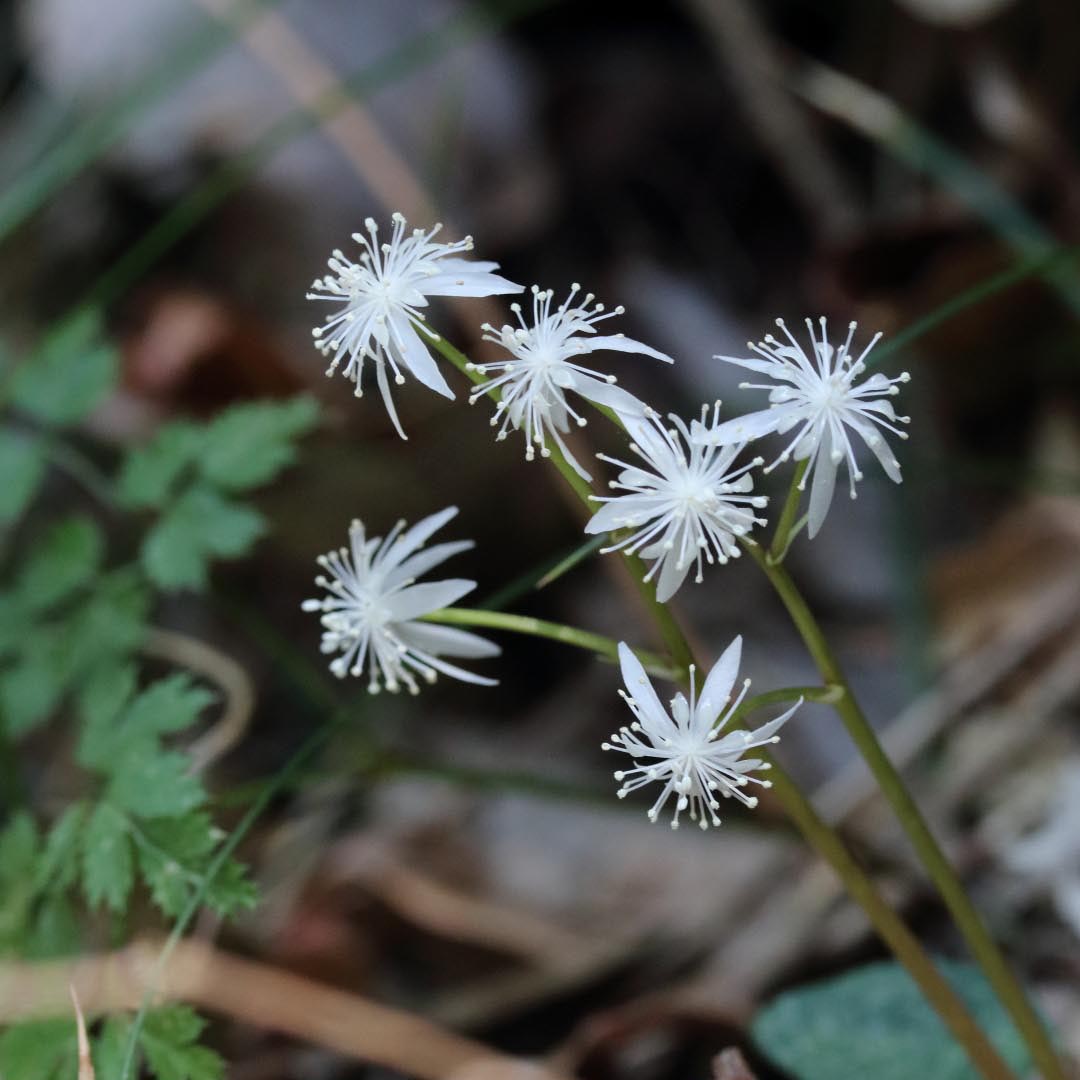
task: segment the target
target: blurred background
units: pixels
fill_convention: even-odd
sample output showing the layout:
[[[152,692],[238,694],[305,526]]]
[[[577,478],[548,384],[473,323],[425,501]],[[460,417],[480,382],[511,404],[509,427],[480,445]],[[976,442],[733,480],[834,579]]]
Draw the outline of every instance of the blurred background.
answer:
[[[885,956],[863,919],[770,804],[705,835],[648,824],[643,798],[618,802],[600,743],[624,718],[615,668],[554,643],[503,635],[496,690],[441,683],[417,699],[369,698],[324,670],[316,620],[301,614],[319,553],[339,545],[353,516],[377,533],[455,503],[462,511],[448,532],[477,542],[449,571],[479,582],[470,606],[489,604],[656,646],[617,558],[592,556],[541,590],[536,578],[581,544],[581,515],[552,469],[524,462],[520,439],[494,444],[486,404],[449,403],[411,382],[396,396],[409,441],[399,440],[374,393],[356,401],[313,348],[307,286],[368,215],[469,233],[509,279],[565,292],[573,280],[627,311],[618,328],[677,358],[673,368],[629,355],[610,360],[622,384],[658,407],[688,416],[719,395],[732,415],[758,405],[714,353],[740,354],[780,317],[859,321],[859,340],[885,331],[886,373],[913,372],[900,407],[913,418],[899,488],[870,468],[854,503],[839,494],[820,537],[795,543],[788,564],[826,625],[859,693],[988,919],[1072,1051],[1080,1053],[1080,540],[1078,416],[1080,9],[1068,0],[562,2],[115,0],[1,0],[0,18],[0,332],[6,357],[19,357],[80,304],[98,310],[120,355],[121,381],[71,437],[103,469],[177,419],[209,420],[241,401],[314,393],[323,417],[290,471],[257,498],[270,530],[247,560],[213,570],[210,592],[164,591],[151,622],[223,656],[250,700],[238,739],[209,773],[224,827],[237,818],[246,786],[273,772],[335,708],[351,711],[318,758],[262,818],[241,849],[265,902],[226,931],[201,922],[197,932],[282,969],[419,1013],[515,1054],[543,1055],[586,1078],[706,1077],[719,1049],[741,1045],[759,1077],[780,1076],[746,1032],[759,1006],[777,993]],[[935,952],[962,956],[955,934],[828,708],[807,705],[786,729],[780,756],[844,832]],[[680,590],[675,607],[710,660],[739,632],[757,690],[815,682],[813,665],[757,568],[736,563]],[[327,1048],[231,1021],[225,1010],[209,1033],[236,1078],[360,1075],[364,1068]],[[508,317],[499,297],[436,309],[432,322],[475,359],[486,355],[478,324]],[[50,478],[34,513],[78,506],[124,530],[63,470]],[[622,450],[604,424],[589,425],[580,452]],[[65,752],[62,733],[49,728],[32,747],[42,762]]]

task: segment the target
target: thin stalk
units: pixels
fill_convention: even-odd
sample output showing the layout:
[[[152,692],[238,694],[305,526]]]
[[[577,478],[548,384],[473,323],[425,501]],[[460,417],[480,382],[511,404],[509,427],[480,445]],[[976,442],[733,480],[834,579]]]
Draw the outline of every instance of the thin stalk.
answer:
[[[118,1080],[129,1080],[133,1074],[139,1047],[139,1038],[160,979],[171,956],[189,926],[201,908],[207,891],[241,842],[277,794],[287,789],[293,778],[333,731],[348,718],[339,712],[305,741],[255,800],[236,827],[222,845],[208,866],[201,881],[176,921],[159,955],[142,1001],[129,1030],[120,1068]]]
[[[657,602],[654,588],[643,580],[648,569],[638,556],[621,552],[642,599],[676,666],[682,672],[687,672],[693,660],[685,635],[666,605]],[[421,323],[416,323],[417,328],[423,332],[437,350],[476,385],[486,381],[484,375],[473,369],[468,357],[446,340]],[[550,449],[549,459],[590,512],[594,511],[592,487],[572,467],[559,450],[555,447]],[[502,400],[498,390],[493,390],[488,393],[495,401]]]
[[[745,700],[732,712],[723,729],[732,728],[742,717],[760,708],[801,700],[830,705],[835,704],[843,694],[842,687],[831,685],[825,686],[811,686],[789,687],[766,692]]]
[[[777,524],[772,543],[769,548],[768,557],[770,561],[778,563],[783,561],[794,535],[794,528],[803,490],[800,486],[805,475],[808,465],[808,459],[797,464],[795,473]]]
[[[967,1053],[972,1063],[985,1078],[997,1080],[1015,1080],[1014,1074],[974,1019],[969,1010],[931,960],[918,940],[882,897],[871,879],[855,861],[835,832],[817,813],[786,774],[766,755],[771,764],[772,791],[800,832],[831,866],[844,885],[849,895],[861,906],[877,932],[912,977],[928,1001]]]
[[[864,83],[823,64],[810,61],[790,80],[793,91],[817,108],[866,136],[912,169],[929,176],[985,222],[1010,248],[1028,260],[1047,260],[1041,271],[1044,280],[1056,290],[1074,314],[1080,314],[1080,277],[1075,266],[1053,260],[1062,249],[1054,236],[1006,189],[886,97]]]
[[[607,540],[605,536],[594,536],[579,546],[571,553],[561,560],[538,580],[535,587],[538,591],[552,584],[601,548]]]
[[[1019,261],[999,272],[986,278],[954,296],[879,344],[864,361],[868,369],[878,366],[891,355],[907,347],[943,323],[965,310],[1031,277],[1080,258],[1080,248],[1073,246],[1038,257]]]
[[[546,559],[538,566],[533,567],[482,599],[481,604],[485,610],[504,610],[521,597],[535,590],[539,590],[552,583],[606,543],[606,537],[594,537],[584,545],[578,545],[564,555]]]
[[[99,469],[93,461],[70,443],[57,436],[50,436],[42,439],[40,444],[45,458],[52,464],[67,474],[78,483],[102,506],[109,509],[116,509],[116,496],[110,478]]]
[[[530,617],[497,611],[453,607],[434,611],[422,617],[423,621],[454,625],[487,627],[522,634],[546,638],[589,651],[613,661],[618,659],[618,642],[614,639],[567,625]],[[664,658],[650,652],[634,649],[636,654],[647,671],[670,680],[678,675]]]
[[[240,0],[223,20],[205,20],[184,40],[162,51],[138,78],[113,101],[82,120],[77,128],[4,186],[0,199],[0,241],[4,240],[25,221],[42,207],[53,194],[122,138],[144,112],[196,74],[219,52],[234,40],[235,35],[267,8],[278,4],[281,0]]]
[[[834,705],[855,745],[861,753],[980,966],[1023,1037],[1044,1080],[1065,1080],[1062,1068],[1047,1033],[963,887],[861,709],[815,618],[784,566],[772,563],[749,544],[745,548],[761,567],[782,600],[826,682],[841,687],[844,693]]]
[[[819,817],[810,803],[776,763],[772,763],[773,790],[786,811],[807,840],[833,868],[851,895],[863,908],[876,930],[914,979],[976,1067],[989,1080],[1016,1080],[1013,1073],[972,1017],[964,1003],[934,965],[912,933],[879,894],[873,882],[849,854],[835,831]],[[625,556],[648,610],[679,668],[687,674],[695,659],[685,635],[665,605],[656,601],[654,588],[642,581],[644,567],[640,559]],[[484,380],[471,366],[466,356],[428,328],[420,325],[438,351],[475,383]],[[592,489],[570,467],[555,450],[550,457],[587,507],[592,508]],[[753,545],[746,546],[763,566],[767,557]],[[834,694],[836,687],[827,686],[825,690]],[[825,679],[830,685],[838,680]]]

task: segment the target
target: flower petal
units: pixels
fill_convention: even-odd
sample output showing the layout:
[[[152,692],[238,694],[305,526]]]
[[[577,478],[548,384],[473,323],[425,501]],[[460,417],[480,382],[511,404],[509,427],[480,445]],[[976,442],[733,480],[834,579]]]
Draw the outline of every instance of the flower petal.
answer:
[[[414,621],[397,627],[398,634],[405,643],[431,654],[467,658],[482,658],[500,655],[502,650],[499,646],[480,636],[453,626]]]
[[[438,544],[420,551],[406,558],[384,578],[384,587],[389,588],[408,578],[418,578],[428,571],[456,554],[472,549],[475,545],[471,539]]]
[[[698,713],[705,722],[706,730],[711,728],[729,700],[737,677],[741,661],[742,635],[735,637],[711,669],[701,690],[697,704]]]
[[[499,680],[481,676],[449,663],[429,654],[424,654],[422,658],[424,662],[444,674],[463,682],[484,686],[497,686]]]
[[[378,557],[378,568],[387,569],[399,565],[405,558],[422,545],[438,530],[457,515],[459,511],[456,506],[451,506],[420,520],[402,534],[389,549]]]
[[[383,601],[390,612],[390,622],[403,622],[451,605],[476,587],[476,582],[464,579],[448,579],[443,581],[411,585]]]
[[[629,392],[614,384],[576,372],[571,388],[588,400],[608,407],[623,415],[644,417],[647,409],[646,404]]]
[[[828,512],[833,496],[838,465],[832,461],[832,439],[830,427],[826,424],[814,464],[808,513],[808,538],[814,538],[820,529]]]
[[[673,552],[667,550],[661,557],[661,565],[657,580],[657,601],[665,604],[678,591],[685,579],[694,561],[689,560],[680,568]]]
[[[632,513],[624,503],[628,500],[624,498],[616,498],[604,504],[584,526],[584,533],[591,535],[614,531],[628,526],[627,519]]]
[[[777,431],[787,418],[789,410],[778,407],[752,413],[727,421],[709,429],[698,423],[692,424],[692,440],[697,444],[703,446],[725,445],[749,441]]]
[[[425,296],[452,296],[475,297],[520,293],[524,291],[524,287],[496,274],[488,272],[477,272],[471,267],[475,265],[461,259],[468,270],[441,272],[423,281],[420,287]],[[440,269],[444,269],[447,259],[440,264]]]
[[[871,423],[867,423],[856,419],[849,419],[847,424],[857,432],[878,460],[889,479],[897,483],[902,483],[901,469],[892,449],[886,440]]]
[[[388,414],[397,433],[402,439],[407,441],[407,437],[404,432],[397,414],[390,389],[386,369],[386,362],[381,354],[376,357],[375,363],[376,369],[376,379],[378,387]]]
[[[628,338],[623,334],[602,336],[593,336],[574,339],[574,350],[584,353],[589,353],[602,350],[617,351],[645,355],[669,363],[674,363],[674,358],[636,340]]]
[[[421,340],[411,322],[404,316],[391,316],[394,329],[394,339],[398,345],[403,362],[421,383],[443,396],[452,400],[456,398],[431,354],[428,346]]]
[[[661,703],[642,665],[633,652],[624,642],[619,642],[618,653],[621,672],[627,694],[637,705],[643,716],[658,732],[674,726],[667,711]]]

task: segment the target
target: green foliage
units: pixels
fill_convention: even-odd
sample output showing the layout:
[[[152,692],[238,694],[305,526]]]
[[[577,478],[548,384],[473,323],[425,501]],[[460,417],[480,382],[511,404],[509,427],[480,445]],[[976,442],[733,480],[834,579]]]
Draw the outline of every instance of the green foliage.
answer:
[[[107,802],[101,802],[94,810],[87,824],[82,845],[82,876],[84,893],[90,908],[96,908],[103,903],[116,912],[124,910],[134,881],[133,861],[126,820],[120,812]]]
[[[207,424],[183,421],[165,426],[149,444],[125,454],[114,484],[98,484],[91,493],[115,500],[143,532],[135,563],[109,568],[105,532],[90,516],[57,516],[36,535],[26,535],[18,521],[39,491],[46,467],[46,440],[61,436],[0,428],[0,524],[14,540],[0,597],[0,739],[14,741],[53,718],[71,723],[76,763],[84,769],[80,798],[64,808],[42,829],[27,810],[15,810],[0,829],[0,955],[37,959],[72,955],[80,950],[87,911],[107,914],[114,933],[123,934],[132,898],[143,891],[167,919],[189,910],[194,899],[225,915],[253,906],[257,895],[241,863],[229,858],[208,877],[225,837],[205,809],[206,793],[183,746],[213,703],[213,695],[183,674],[144,684],[133,654],[142,639],[155,590],[205,586],[210,561],[244,555],[265,529],[264,518],[237,497],[274,477],[295,458],[295,440],[314,425],[317,408],[309,398],[240,405]],[[13,373],[9,400],[29,426],[58,427],[84,417],[115,384],[116,358],[92,315],[64,326]],[[138,1039],[138,1066],[164,1080],[217,1080],[223,1073],[221,1058],[197,1044],[204,1024],[189,1008],[177,1007],[150,1012]],[[74,1018],[16,1025],[0,1036],[0,1075],[5,1080],[68,1080],[77,1070]],[[120,1076],[132,1027],[129,1018],[112,1017],[100,1024],[91,1044],[99,1078]]]
[[[204,431],[193,423],[179,421],[164,426],[153,440],[142,447],[132,450],[125,458],[118,477],[118,497],[126,506],[137,509],[157,509],[163,507],[172,495],[183,473],[197,458]]]
[[[0,610],[11,629],[10,637],[0,633],[0,730],[16,737],[46,722],[70,689],[77,689],[92,673],[133,649],[142,636],[149,600],[145,587],[129,570],[100,575],[101,536],[95,526],[78,518],[56,525],[41,547],[24,561],[15,576],[15,589],[0,598]]]
[[[25,925],[33,895],[31,884],[38,841],[37,831],[32,818],[28,813],[21,811],[13,815],[0,834],[0,950],[7,942],[15,942]]]
[[[53,628],[31,628],[19,644],[19,654],[15,662],[0,672],[0,729],[10,737],[18,737],[44,723],[55,709],[64,691],[63,667],[64,659],[61,650],[60,634]]]
[[[100,1031],[91,1043],[91,1055],[96,1077],[102,1080],[117,1080],[122,1076],[131,1025],[129,1017],[121,1015],[109,1016],[101,1025]]]
[[[69,424],[84,417],[115,387],[119,371],[116,350],[102,339],[100,317],[97,311],[81,311],[77,317],[61,324],[58,329],[49,335],[36,354],[19,365],[12,380],[11,401],[17,409],[45,425],[51,426]]]
[[[77,873],[77,854],[87,810],[83,803],[77,802],[67,807],[48,833],[44,848],[34,867],[34,886],[37,891],[66,890],[74,883]]]
[[[152,581],[163,589],[205,587],[207,562],[214,557],[234,557],[244,554],[265,530],[264,520],[256,511],[226,499],[209,488],[194,485],[172,505],[147,535],[141,554],[143,567]]]
[[[104,540],[96,524],[86,517],[75,517],[61,520],[47,532],[43,540],[25,562],[16,580],[16,595],[25,613],[32,613],[44,610],[65,599],[90,580],[100,567],[104,552]]]
[[[137,1066],[143,1062],[158,1080],[222,1080],[224,1064],[220,1056],[197,1042],[205,1027],[205,1021],[186,1005],[171,1005],[149,1011],[139,1037]],[[76,1080],[78,1057],[76,1020],[72,1017],[20,1023],[0,1034],[0,1075],[6,1080]],[[132,1022],[128,1016],[112,1016],[101,1023],[99,1031],[91,1037],[91,1056],[97,1077],[101,1080],[115,1080],[121,1076]]]
[[[0,429],[0,474],[4,479],[0,489],[0,526],[18,518],[36,494],[45,472],[45,464],[38,441],[18,432]]]
[[[74,1020],[51,1019],[43,1021],[24,1023],[10,1028],[0,1036],[0,1075],[7,1080],[74,1080],[77,1068],[77,1038]]]
[[[104,775],[103,800],[95,807],[89,828],[97,831],[84,841],[83,888],[91,908],[103,903],[117,911],[124,910],[137,868],[155,903],[166,915],[178,915],[201,885],[223,835],[204,812],[194,812],[205,800],[205,791],[191,773],[188,756],[163,746],[161,737],[190,728],[213,698],[184,675],[162,679],[134,697],[135,673],[130,664],[88,684],[80,703],[85,723],[77,753],[82,764]],[[254,892],[239,864],[229,861],[207,890],[205,903],[224,913],[253,904]]]
[[[935,1080],[975,1080],[978,1074],[905,970],[894,961],[867,965],[842,976],[784,993],[759,1012],[752,1025],[753,1036],[770,1058],[799,1080],[907,1080],[911,1077],[931,1077]],[[970,1009],[973,1016],[1017,1074],[1022,1076],[1030,1066],[1024,1044],[977,967],[939,960],[939,967]]]
[[[147,533],[141,551],[141,563],[150,580],[162,589],[201,588],[206,584],[208,562],[215,558],[232,558],[246,553],[266,529],[261,515],[229,497],[268,482],[295,459],[295,441],[315,425],[318,408],[311,398],[300,397],[284,402],[256,402],[234,406],[206,426],[183,421],[166,425],[151,442],[127,454],[118,479],[118,496],[124,505],[134,509],[159,511],[160,517]]]
[[[204,478],[224,491],[244,491],[265,484],[296,459],[295,445],[296,439],[311,430],[317,421],[318,409],[313,398],[302,396],[287,402],[255,402],[232,407],[208,427],[199,458],[199,468]]]
[[[150,1067],[159,1080],[219,1080],[224,1071],[223,1061],[216,1053],[195,1043],[206,1023],[187,1006],[173,1006],[154,1011],[148,1015],[140,1036],[140,1044]]]

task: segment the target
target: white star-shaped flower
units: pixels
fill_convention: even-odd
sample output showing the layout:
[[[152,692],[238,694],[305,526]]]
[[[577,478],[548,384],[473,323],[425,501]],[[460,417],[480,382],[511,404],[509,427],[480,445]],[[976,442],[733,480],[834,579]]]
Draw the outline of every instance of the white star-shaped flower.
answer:
[[[568,449],[561,435],[569,432],[571,420],[581,427],[587,422],[567,400],[570,392],[623,414],[643,416],[647,408],[636,397],[615,385],[616,376],[603,374],[577,362],[580,357],[603,350],[643,354],[672,364],[672,358],[623,334],[596,336],[596,323],[624,313],[622,305],[608,312],[588,294],[575,304],[581,286],[574,283],[566,300],[552,312],[552,291],[533,286],[533,324],[526,324],[520,304],[510,304],[520,326],[483,327],[485,339],[501,344],[511,355],[512,359],[471,365],[469,369],[494,376],[471,392],[470,405],[495,388],[502,393],[491,423],[500,427],[497,438],[503,440],[510,429],[525,431],[527,460],[533,460],[537,446],[542,456],[550,456],[546,438],[550,436],[578,474],[587,480],[591,478]]]
[[[806,318],[812,349],[809,356],[780,319],[776,322],[788,340],[786,344],[768,334],[760,344],[747,343],[757,358],[714,357],[765,375],[771,383],[743,383],[740,387],[769,391],[770,408],[729,421],[710,431],[694,431],[694,439],[708,445],[752,440],[773,432],[785,434],[795,429],[794,437],[765,472],[790,459],[809,461],[799,490],[812,478],[808,517],[808,535],[812,538],[819,531],[832,500],[838,468],[844,462],[848,471],[850,496],[856,498],[855,483],[861,478],[850,433],[858,435],[878,459],[890,480],[901,482],[900,465],[878,428],[883,428],[906,440],[908,434],[894,425],[909,422],[909,417],[897,416],[888,398],[900,392],[897,384],[909,382],[908,372],[891,379],[877,372],[860,383],[855,380],[866,371],[865,359],[882,335],[878,333],[855,359],[850,346],[858,324],[850,322],[846,339],[835,349],[828,341],[825,317],[819,319],[820,339],[811,320]]]
[[[322,653],[342,653],[331,662],[330,671],[339,678],[368,672],[369,692],[376,693],[383,687],[394,693],[404,685],[412,694],[419,691],[418,676],[431,684],[439,673],[479,685],[496,685],[496,680],[479,676],[446,662],[439,657],[481,658],[499,655],[500,648],[481,637],[456,628],[417,620],[422,616],[450,605],[475,588],[475,581],[456,579],[417,584],[415,579],[455,554],[474,547],[471,540],[442,543],[424,549],[425,542],[459,512],[455,506],[425,518],[407,530],[400,520],[385,538],[367,536],[362,521],[354,520],[349,528],[349,546],[319,557],[317,561],[331,576],[318,576],[315,583],[329,595],[303,602],[303,610],[322,612]]]
[[[691,566],[696,564],[696,583],[703,581],[703,562],[723,564],[740,554],[738,540],[766,521],[755,516],[754,509],[766,506],[766,497],[752,495],[753,479],[749,470],[763,462],[759,457],[738,468],[732,464],[746,444],[734,443],[721,446],[702,446],[691,442],[691,432],[680,418],[671,414],[672,428],[668,429],[652,410],[643,419],[623,418],[632,441],[629,448],[644,461],[646,468],[598,454],[601,459],[619,466],[623,471],[608,486],[626,494],[592,499],[605,503],[584,528],[589,534],[634,530],[603,551],[622,550],[655,561],[645,578],[647,582],[657,575],[657,599],[664,603],[679,589]],[[713,407],[711,426],[706,429],[709,407],[703,407],[701,422],[694,421],[693,430],[711,431],[718,424],[719,402]]]
[[[429,297],[455,296],[474,297],[523,292],[523,288],[492,272],[499,264],[488,261],[471,261],[457,256],[473,248],[471,236],[451,244],[434,240],[442,225],[436,225],[429,231],[416,229],[406,235],[406,219],[399,213],[394,213],[391,241],[379,244],[377,223],[370,217],[365,220],[367,234],[355,233],[352,237],[363,249],[356,263],[336,249],[327,263],[332,273],[314,281],[307,299],[326,300],[340,305],[323,325],[312,331],[318,349],[332,360],[326,375],[333,375],[344,358],[348,360],[343,374],[355,383],[355,396],[361,397],[364,360],[371,357],[375,364],[377,384],[397,433],[405,439],[391,395],[388,366],[397,385],[405,383],[405,370],[429,388],[450,399],[455,397],[431,354],[429,344],[414,324],[424,320]]]
[[[632,768],[613,773],[622,786],[617,793],[620,798],[655,781],[663,787],[647,816],[655,822],[672,795],[677,799],[671,828],[677,828],[683,811],[704,830],[710,825],[719,826],[719,798],[734,797],[752,809],[758,800],[744,791],[752,783],[767,789],[772,783],[749,774],[770,769],[769,763],[759,758],[742,758],[748,751],[779,742],[777,732],[802,703],[802,698],[785,713],[753,731],[738,729],[721,735],[722,729],[746,694],[751,681],[745,680],[737,697],[731,700],[741,658],[741,637],[735,638],[709,673],[698,697],[695,693],[694,671],[691,667],[691,693],[689,702],[681,692],[672,699],[670,713],[664,708],[640,662],[624,642],[619,645],[620,664],[626,691],[619,691],[634,715],[634,722],[613,735],[601,748],[625,753],[635,761]]]

